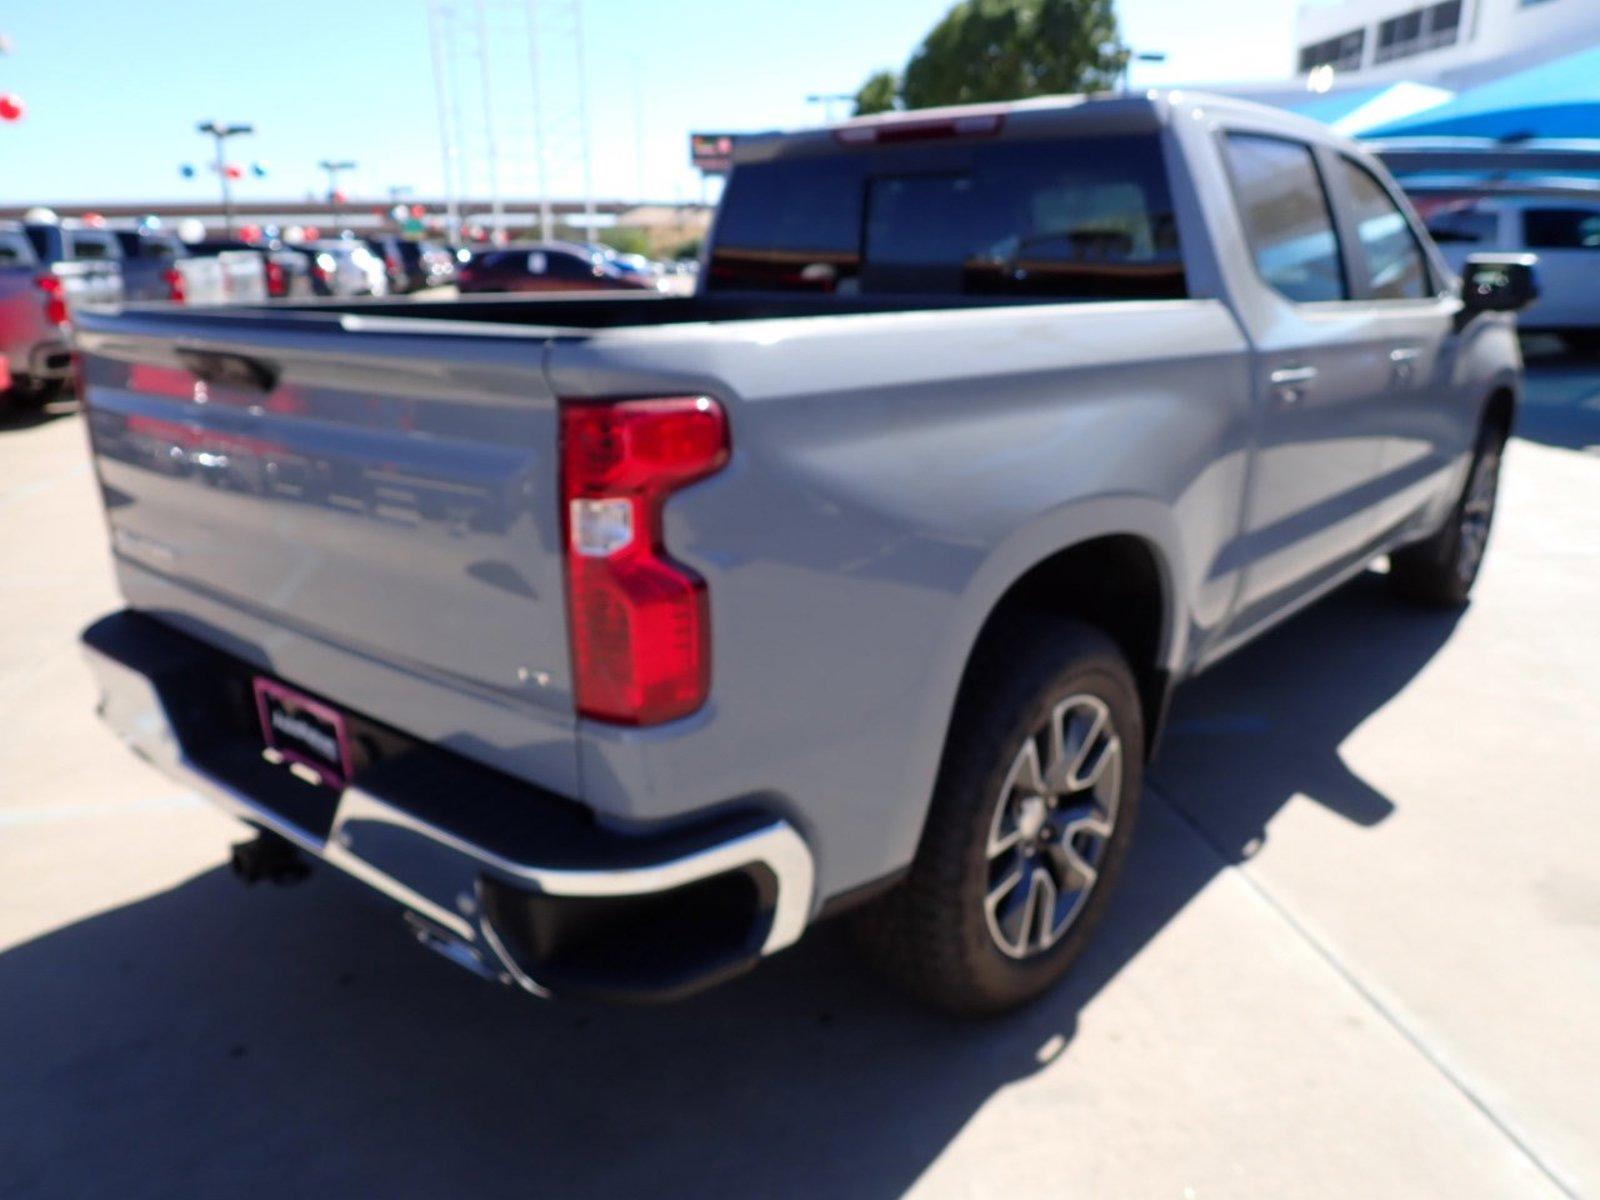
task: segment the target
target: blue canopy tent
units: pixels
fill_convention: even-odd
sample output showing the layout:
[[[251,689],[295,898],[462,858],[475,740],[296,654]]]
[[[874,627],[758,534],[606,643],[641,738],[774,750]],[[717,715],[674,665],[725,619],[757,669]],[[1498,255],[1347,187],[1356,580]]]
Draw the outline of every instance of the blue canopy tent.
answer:
[[[1600,45],[1520,71],[1463,92],[1446,103],[1362,132],[1367,137],[1478,137],[1517,141],[1572,138],[1600,138]]]
[[[1453,99],[1454,93],[1440,88],[1408,81],[1385,85],[1346,89],[1320,94],[1314,94],[1288,104],[1295,112],[1328,125],[1339,132],[1354,136],[1366,134],[1368,130],[1435,109]]]

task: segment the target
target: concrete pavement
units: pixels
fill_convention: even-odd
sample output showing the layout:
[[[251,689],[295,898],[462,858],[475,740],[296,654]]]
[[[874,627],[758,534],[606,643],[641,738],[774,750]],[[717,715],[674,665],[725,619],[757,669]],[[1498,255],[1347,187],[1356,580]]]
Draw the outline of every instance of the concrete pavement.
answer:
[[[1018,1017],[969,1025],[926,1016],[875,984],[827,927],[745,979],[676,1008],[631,1010],[539,1005],[484,984],[415,949],[392,914],[325,871],[301,889],[240,889],[222,865],[237,828],[128,755],[97,724],[73,643],[78,628],[115,604],[78,418],[0,429],[0,1111],[0,1197],[358,1195],[1120,1197],[1600,1197],[1600,737],[1600,452],[1600,369],[1543,363],[1507,465],[1502,517],[1477,601],[1457,618],[1396,608],[1375,576],[1363,579],[1186,689],[1154,775],[1135,859],[1098,942],[1065,988]]]

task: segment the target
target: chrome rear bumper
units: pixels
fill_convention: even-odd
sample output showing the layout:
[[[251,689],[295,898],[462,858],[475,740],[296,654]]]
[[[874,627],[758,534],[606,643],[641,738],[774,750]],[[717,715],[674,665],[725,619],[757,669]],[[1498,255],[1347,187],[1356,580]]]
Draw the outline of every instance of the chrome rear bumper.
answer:
[[[657,838],[635,838],[586,827],[576,832],[566,814],[547,856],[500,795],[476,811],[468,788],[433,789],[424,806],[385,791],[384,771],[363,772],[336,797],[325,789],[331,821],[298,821],[279,803],[217,770],[200,745],[216,738],[182,715],[205,707],[178,693],[177,683],[215,670],[216,652],[139,614],[117,613],[84,632],[83,648],[100,688],[99,714],[135,753],[240,819],[355,877],[404,906],[417,939],[461,965],[541,996],[567,991],[618,998],[662,998],[695,990],[797,941],[810,918],[815,873],[809,847],[789,823],[769,815],[737,814],[699,830]],[[699,884],[745,877],[750,879],[751,921],[738,942],[668,972],[669,978],[628,979],[624,964],[619,974],[568,981],[572,972],[535,961],[528,948],[540,935],[506,927],[506,914],[545,904],[589,905],[579,924],[614,934],[630,919],[628,901],[647,911],[652,898],[676,899],[675,912],[695,912],[681,901]],[[282,771],[271,775],[273,786],[311,788]],[[507,831],[501,840],[483,836],[495,823]],[[415,779],[415,772],[391,771],[388,778]],[[528,922],[550,928],[549,913]],[[501,789],[520,786],[502,778]]]

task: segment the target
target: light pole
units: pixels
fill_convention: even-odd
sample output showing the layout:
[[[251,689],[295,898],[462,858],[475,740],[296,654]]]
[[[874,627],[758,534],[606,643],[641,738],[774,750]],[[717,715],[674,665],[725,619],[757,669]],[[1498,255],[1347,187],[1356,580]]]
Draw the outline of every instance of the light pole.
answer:
[[[824,109],[824,121],[829,124],[834,123],[833,104],[841,102],[847,102],[855,100],[855,93],[841,92],[834,93],[818,93],[808,94],[805,98],[807,103],[822,104]]]
[[[342,204],[342,195],[338,186],[338,177],[341,172],[355,169],[358,163],[348,160],[333,160],[325,159],[318,162],[318,167],[326,173],[328,184],[328,199],[333,208],[334,217],[337,222]]]
[[[222,123],[213,119],[197,124],[197,132],[211,136],[214,140],[215,167],[221,186],[224,209],[225,231],[231,238],[234,222],[234,208],[230,178],[226,161],[225,144],[230,137],[254,134],[254,126],[248,123]]]
[[[1133,62],[1164,63],[1167,59],[1167,53],[1156,51],[1135,51],[1128,47],[1122,47],[1125,57],[1122,69],[1122,92],[1130,92],[1131,66]]]

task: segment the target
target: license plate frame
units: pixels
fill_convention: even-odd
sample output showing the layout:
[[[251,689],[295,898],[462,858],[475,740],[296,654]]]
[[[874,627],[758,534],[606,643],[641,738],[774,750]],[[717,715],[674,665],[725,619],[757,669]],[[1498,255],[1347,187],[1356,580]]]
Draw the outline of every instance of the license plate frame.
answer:
[[[347,719],[342,712],[274,679],[257,675],[252,682],[262,736],[266,747],[290,763],[297,763],[315,773],[321,784],[339,792],[347,786],[353,773]]]

